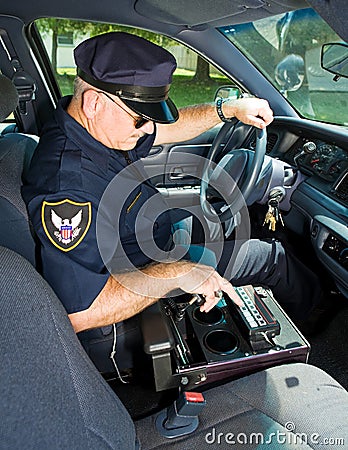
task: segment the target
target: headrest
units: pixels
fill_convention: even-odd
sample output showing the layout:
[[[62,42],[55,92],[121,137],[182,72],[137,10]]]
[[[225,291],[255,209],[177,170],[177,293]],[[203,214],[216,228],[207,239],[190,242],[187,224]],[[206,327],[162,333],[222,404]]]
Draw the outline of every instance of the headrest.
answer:
[[[18,104],[18,94],[16,89],[11,80],[3,75],[0,74],[0,121],[3,121],[14,111]]]

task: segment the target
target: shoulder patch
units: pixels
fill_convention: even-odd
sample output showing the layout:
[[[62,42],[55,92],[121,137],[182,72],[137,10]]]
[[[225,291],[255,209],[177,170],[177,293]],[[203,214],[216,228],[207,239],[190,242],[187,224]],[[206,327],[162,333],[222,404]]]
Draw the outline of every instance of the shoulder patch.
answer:
[[[61,201],[52,203],[44,201],[42,205],[41,216],[42,224],[45,232],[50,241],[59,249],[65,252],[72,250],[79,245],[85,236],[91,224],[91,202],[81,203],[66,199]]]

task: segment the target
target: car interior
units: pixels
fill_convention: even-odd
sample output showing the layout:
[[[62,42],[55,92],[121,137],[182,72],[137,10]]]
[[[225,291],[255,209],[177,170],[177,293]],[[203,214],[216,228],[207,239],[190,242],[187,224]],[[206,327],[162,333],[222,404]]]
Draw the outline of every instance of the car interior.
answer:
[[[50,3],[39,0],[32,3],[16,0],[0,8],[0,274],[1,322],[1,401],[0,448],[116,448],[177,449],[200,448],[344,448],[347,443],[348,372],[347,335],[348,305],[348,144],[347,117],[348,81],[347,6],[343,0],[253,0],[184,2],[163,0],[112,0]],[[62,96],[71,94],[75,70],[72,60],[72,49],[86,37],[114,30],[124,30],[147,38],[173,52],[178,62],[170,95],[179,107],[233,98],[254,96],[267,99],[275,115],[274,121],[262,132],[235,120],[216,126],[190,141],[154,146],[144,162],[147,176],[165,198],[177,226],[176,237],[183,246],[251,238],[280,239],[286,249],[320,276],[330,308],[313,335],[298,328],[265,286],[235,288],[245,304],[243,313],[225,298],[208,314],[199,313],[199,296],[161,299],[138,316],[144,343],[135,367],[124,374],[98,365],[98,354],[86,353],[75,334],[61,302],[41,274],[37,246],[20,189],[43,128]],[[276,204],[277,219],[266,219],[271,204]]]

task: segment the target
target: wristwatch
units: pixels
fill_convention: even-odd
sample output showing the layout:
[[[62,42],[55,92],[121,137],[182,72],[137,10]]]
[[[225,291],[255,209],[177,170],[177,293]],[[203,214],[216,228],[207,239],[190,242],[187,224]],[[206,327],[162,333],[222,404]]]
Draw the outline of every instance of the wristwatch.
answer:
[[[224,99],[221,97],[217,97],[216,102],[215,100],[216,110],[218,115],[221,121],[226,122],[232,122],[234,119],[234,117],[230,118],[225,117],[225,116],[222,110],[222,105],[226,99]]]

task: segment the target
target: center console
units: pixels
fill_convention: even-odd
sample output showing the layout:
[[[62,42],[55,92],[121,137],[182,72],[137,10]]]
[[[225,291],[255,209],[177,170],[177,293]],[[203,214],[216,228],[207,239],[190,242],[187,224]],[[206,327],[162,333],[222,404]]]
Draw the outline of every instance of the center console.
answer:
[[[180,386],[187,390],[228,378],[237,378],[268,367],[291,362],[307,362],[309,347],[308,343],[275,300],[270,290],[259,287],[246,286],[234,288],[243,302],[243,306],[239,307],[225,294],[209,313],[202,312],[190,294],[179,297],[163,299],[142,313],[142,326],[145,352],[152,356],[156,390],[160,391]]]

